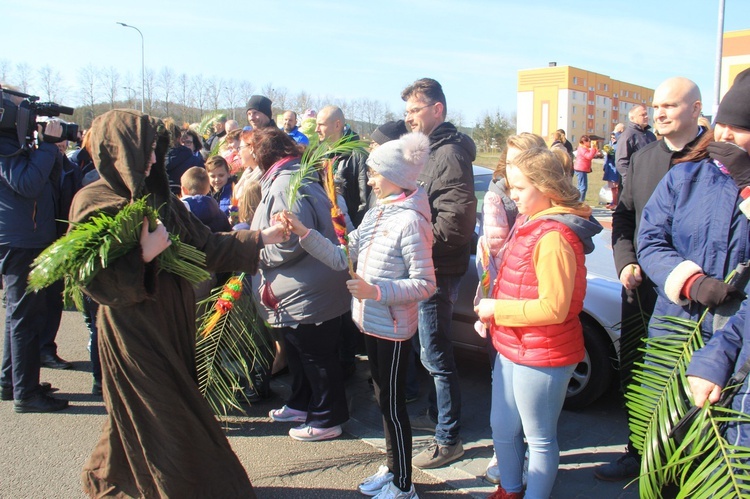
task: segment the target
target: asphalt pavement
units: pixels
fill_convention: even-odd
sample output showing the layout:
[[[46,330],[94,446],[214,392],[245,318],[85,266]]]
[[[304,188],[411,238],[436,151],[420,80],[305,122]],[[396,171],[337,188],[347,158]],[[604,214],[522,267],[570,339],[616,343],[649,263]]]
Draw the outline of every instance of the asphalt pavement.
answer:
[[[259,498],[362,498],[355,490],[359,481],[375,472],[384,461],[382,423],[369,385],[366,357],[359,357],[356,375],[346,383],[351,417],[341,438],[324,442],[297,442],[286,435],[293,423],[273,423],[267,416],[269,410],[282,406],[284,396],[289,393],[289,376],[277,378],[272,384],[275,395],[272,399],[247,407],[246,415],[236,414],[222,421],[232,446],[245,467]],[[65,371],[42,369],[42,380],[50,382],[57,390],[56,395],[71,400],[71,408],[52,414],[15,414],[11,402],[0,402],[0,498],[84,498],[80,484],[80,470],[96,442],[105,417],[105,410],[101,399],[90,394],[92,380],[87,349],[88,333],[78,312],[66,311],[63,315],[58,341],[60,356],[74,363],[74,369]],[[623,489],[626,484],[601,482],[593,477],[593,467],[617,457],[627,444],[627,423],[621,395],[614,390],[584,411],[563,411],[559,427],[561,462],[552,498],[630,499],[638,497],[636,485]],[[414,470],[414,482],[421,498],[464,497],[486,498],[496,487],[482,478],[492,452],[489,423],[490,379],[488,358],[474,353],[461,353],[457,356],[462,388],[462,439],[466,453],[459,461],[438,470]],[[420,399],[408,406],[412,416],[421,413],[426,407],[426,392],[431,381],[425,372],[420,371],[422,391]],[[430,434],[415,432],[414,454],[430,444]],[[174,423],[179,424],[180,414],[174,413]]]

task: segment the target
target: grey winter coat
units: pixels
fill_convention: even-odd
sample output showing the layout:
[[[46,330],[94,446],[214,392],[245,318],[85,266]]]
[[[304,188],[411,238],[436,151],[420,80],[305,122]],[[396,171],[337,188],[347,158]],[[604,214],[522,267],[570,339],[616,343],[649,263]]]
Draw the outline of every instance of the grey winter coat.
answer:
[[[366,213],[360,226],[349,235],[349,255],[356,264],[356,273],[367,282],[379,286],[380,299],[352,300],[352,316],[359,329],[366,334],[386,339],[399,341],[408,339],[417,331],[418,317],[418,303],[432,296],[437,288],[432,258],[432,229],[429,221],[430,210],[425,192],[420,188],[403,200],[376,205]],[[346,269],[348,265],[346,254],[342,246],[335,248],[332,242],[315,231],[310,231],[300,242],[303,248],[330,267],[337,269]]]
[[[261,316],[273,327],[290,327],[299,324],[317,324],[337,317],[350,310],[350,296],[345,285],[348,275],[346,271],[334,271],[307,253],[300,245],[297,237],[293,233],[288,242],[272,245],[267,245],[260,251],[260,272],[252,277],[253,291]],[[314,228],[330,241],[337,241],[330,214],[331,204],[318,181],[304,183],[293,206],[288,206],[287,199],[288,186],[292,175],[299,167],[299,158],[287,158],[279,168],[261,179],[262,198],[251,223],[251,230],[261,230],[269,227],[272,215],[285,210],[291,210],[306,226]]]

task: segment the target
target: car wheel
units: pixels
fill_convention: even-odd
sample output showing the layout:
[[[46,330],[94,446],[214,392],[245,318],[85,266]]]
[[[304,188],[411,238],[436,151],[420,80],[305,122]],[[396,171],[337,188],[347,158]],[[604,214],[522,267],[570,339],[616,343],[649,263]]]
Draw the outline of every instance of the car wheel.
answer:
[[[613,355],[610,339],[604,330],[594,321],[587,317],[581,317],[585,347],[585,358],[576,366],[568,387],[564,409],[581,409],[591,404],[603,394],[611,384],[614,373],[611,360]]]

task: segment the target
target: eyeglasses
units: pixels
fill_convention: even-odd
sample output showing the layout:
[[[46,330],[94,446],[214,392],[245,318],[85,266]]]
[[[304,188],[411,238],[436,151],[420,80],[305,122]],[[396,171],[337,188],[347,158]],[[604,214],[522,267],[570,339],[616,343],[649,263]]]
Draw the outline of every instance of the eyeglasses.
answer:
[[[369,167],[367,169],[367,174],[368,178],[375,178],[380,176],[380,174],[376,171]]]
[[[406,118],[414,114],[415,114],[424,109],[435,105],[438,102],[434,102],[434,103],[427,105],[410,109],[405,111],[403,116]]]

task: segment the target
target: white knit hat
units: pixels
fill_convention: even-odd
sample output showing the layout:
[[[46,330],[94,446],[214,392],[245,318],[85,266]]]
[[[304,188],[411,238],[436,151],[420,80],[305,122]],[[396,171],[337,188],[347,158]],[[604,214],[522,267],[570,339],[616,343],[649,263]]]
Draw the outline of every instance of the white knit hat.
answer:
[[[381,175],[398,186],[409,191],[413,191],[417,189],[416,181],[429,156],[430,146],[428,137],[420,132],[413,132],[379,146],[369,155],[366,164]]]

